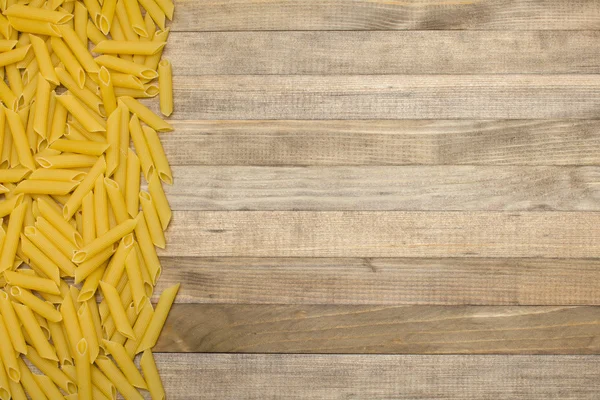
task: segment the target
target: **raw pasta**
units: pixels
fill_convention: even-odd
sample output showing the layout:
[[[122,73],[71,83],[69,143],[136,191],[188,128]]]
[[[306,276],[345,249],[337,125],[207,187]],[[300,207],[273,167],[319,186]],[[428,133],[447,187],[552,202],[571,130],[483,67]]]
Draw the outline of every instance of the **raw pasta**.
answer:
[[[155,309],[149,301],[162,268],[155,248],[167,243],[164,232],[172,215],[162,184],[172,184],[173,176],[158,135],[174,128],[138,99],[158,96],[161,115],[170,116],[173,110],[171,62],[161,58],[169,32],[164,20],[172,20],[174,7],[171,0],[32,0],[0,2],[0,153],[0,398],[25,399],[27,395],[36,399],[113,399],[119,393],[126,399],[143,399],[138,389],[149,390],[153,399],[166,397],[152,353],[180,285],[164,290]],[[144,353],[137,368],[133,360],[140,351]],[[148,191],[141,191],[142,176],[147,183]],[[90,52],[89,40],[96,46]]]

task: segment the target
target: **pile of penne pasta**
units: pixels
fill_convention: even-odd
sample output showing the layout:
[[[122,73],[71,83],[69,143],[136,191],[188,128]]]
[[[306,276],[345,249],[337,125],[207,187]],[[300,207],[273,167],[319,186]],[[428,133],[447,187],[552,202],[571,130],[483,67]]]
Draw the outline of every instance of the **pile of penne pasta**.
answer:
[[[165,248],[165,232],[172,215],[162,184],[172,184],[173,177],[158,135],[173,128],[138,99],[159,96],[160,113],[168,117],[173,111],[171,64],[161,56],[169,33],[164,20],[173,18],[172,0],[0,0],[0,126],[0,205],[0,400],[9,399],[115,399],[118,391],[125,399],[143,399],[140,389],[149,391],[153,400],[166,398],[151,350],[156,343],[180,285],[163,290],[155,307],[149,302],[162,269],[155,247]],[[132,360],[141,353],[139,370]],[[142,178],[147,182],[147,191],[141,190]]]

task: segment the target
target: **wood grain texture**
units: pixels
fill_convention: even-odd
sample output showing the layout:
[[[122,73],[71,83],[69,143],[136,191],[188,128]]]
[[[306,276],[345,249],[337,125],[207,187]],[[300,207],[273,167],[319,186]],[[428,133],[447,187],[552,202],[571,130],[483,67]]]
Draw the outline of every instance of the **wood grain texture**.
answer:
[[[600,354],[600,307],[454,306],[360,306],[334,305],[251,305],[177,304],[172,309],[155,351],[168,352],[319,353],[450,354]]]
[[[476,74],[507,73],[600,73],[600,31],[528,31],[517,34],[509,31],[450,31],[358,32],[354,31],[336,32],[321,32],[212,32],[200,34],[193,32],[173,33],[169,39],[178,45],[166,46],[165,56],[173,61],[173,67],[176,75],[279,74],[283,75],[320,74]]]
[[[154,302],[163,290],[179,282],[183,282],[176,301],[180,303],[248,304],[338,304],[387,305],[410,304],[457,305],[600,305],[600,262],[596,260],[526,259],[461,259],[457,258],[433,259],[366,258],[360,259],[304,258],[169,258],[162,258],[163,273],[155,291]]]
[[[316,212],[268,211],[176,211],[167,233],[167,249],[159,253],[164,256],[229,257],[414,257],[587,258],[600,258],[600,213],[586,212],[460,212],[338,211]]]
[[[452,166],[350,167],[238,167],[216,166],[180,166],[172,168],[175,179],[174,185],[165,187],[172,209],[177,210],[334,210],[445,210],[475,211],[486,210],[523,210],[600,211],[600,167]]]
[[[182,120],[207,119],[241,119],[245,120],[268,119],[323,119],[327,120],[346,119],[489,119],[596,119],[600,110],[600,75],[573,75],[339,75],[317,76],[300,75],[276,76],[250,75],[174,76],[175,111],[172,118]],[[152,108],[158,112],[157,102],[152,102]]]
[[[160,135],[171,165],[258,165],[263,166],[302,165],[392,165],[415,164],[437,165],[460,164],[495,165],[600,165],[600,120],[492,120],[484,121],[462,120],[428,120],[312,121],[196,121],[173,121],[175,132]]]
[[[225,0],[202,2],[201,7],[195,0],[181,0],[177,5],[173,29],[179,31],[312,30],[389,30],[476,29],[513,30],[558,29],[576,30],[581,29],[596,29],[600,24],[600,6],[595,0],[548,0],[541,2],[534,0],[498,0],[464,1],[427,0],[407,1],[371,0],[305,0],[301,2],[293,0],[273,0],[267,1],[245,0]]]

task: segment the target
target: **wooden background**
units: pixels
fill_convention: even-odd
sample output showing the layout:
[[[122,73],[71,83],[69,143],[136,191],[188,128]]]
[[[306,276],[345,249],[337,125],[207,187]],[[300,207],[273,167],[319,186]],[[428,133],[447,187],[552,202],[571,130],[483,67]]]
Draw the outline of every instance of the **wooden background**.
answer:
[[[177,182],[168,191],[174,212],[159,290],[180,280],[183,286],[158,346],[158,361],[170,399],[597,399],[600,395],[600,29],[600,0],[179,0],[166,55],[172,60],[175,77],[175,132],[162,135]]]

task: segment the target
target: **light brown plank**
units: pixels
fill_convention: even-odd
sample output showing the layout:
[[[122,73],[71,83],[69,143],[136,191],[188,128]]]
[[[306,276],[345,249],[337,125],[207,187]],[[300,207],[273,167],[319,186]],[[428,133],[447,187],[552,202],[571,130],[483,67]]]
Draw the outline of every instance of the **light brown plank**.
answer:
[[[320,258],[169,258],[162,258],[163,273],[155,291],[154,302],[165,288],[183,281],[176,301],[180,303],[251,304],[366,304],[377,305],[420,304],[452,305],[600,305],[600,262],[595,260],[529,259],[409,259],[387,258],[342,259]]]
[[[191,32],[173,33],[169,39],[174,43],[166,47],[164,55],[173,62],[173,68],[176,75],[261,74],[289,75],[302,74],[480,74],[503,73],[600,73],[600,31],[529,31],[525,32],[483,31],[330,32],[322,32],[215,32],[199,34]]]
[[[155,355],[169,399],[187,400],[200,399],[331,400],[364,399],[417,399],[474,400],[489,399],[526,400],[569,399],[575,400],[596,399],[600,388],[600,364],[597,356],[482,356],[418,355],[412,356],[384,355],[301,355],[228,354],[160,354]]]
[[[600,213],[586,212],[443,212],[351,211],[303,212],[281,211],[176,211],[167,234],[168,249],[159,253],[164,256],[231,257],[409,257],[578,258],[600,258]]]
[[[270,166],[293,165],[368,165],[434,164],[541,165],[600,165],[600,120],[494,120],[490,121],[454,120],[371,120],[367,121],[172,121],[176,132],[160,135],[171,165],[259,165]]]
[[[178,76],[174,77],[175,119],[328,119],[523,119],[597,118],[600,111],[600,75],[583,75],[352,75],[310,76],[306,75],[272,76],[250,75]],[[157,110],[157,102],[151,102],[153,109]]]
[[[155,351],[165,352],[233,352],[256,353],[361,353],[426,354],[600,354],[600,307],[575,307],[409,306],[271,305],[245,305],[177,304],[172,309]]]
[[[301,2],[294,0],[274,0],[266,1],[244,0],[224,0],[199,3],[193,0],[181,0],[177,5],[173,29],[180,31],[281,30],[337,30],[472,29],[521,30],[544,29],[596,29],[600,24],[600,5],[594,0],[546,0],[541,3],[535,0],[493,0],[471,1],[420,0],[407,2],[379,0],[305,0]]]
[[[317,211],[334,210],[458,210],[465,211],[494,210],[525,210],[600,211],[600,168],[596,167],[456,166],[350,167],[240,167],[212,166],[182,166],[173,168],[174,186],[164,186],[173,210],[312,210]]]

